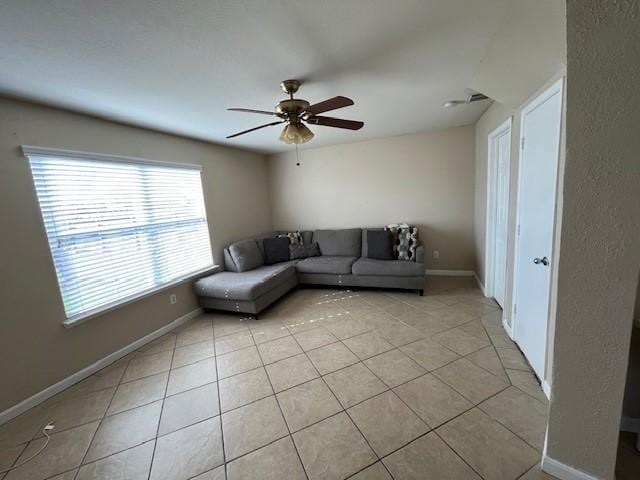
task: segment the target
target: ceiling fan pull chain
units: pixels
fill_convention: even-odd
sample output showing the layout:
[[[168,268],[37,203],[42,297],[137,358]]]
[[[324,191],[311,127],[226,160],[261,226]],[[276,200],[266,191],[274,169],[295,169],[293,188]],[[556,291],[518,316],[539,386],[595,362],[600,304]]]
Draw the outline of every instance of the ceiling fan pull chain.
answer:
[[[296,166],[300,166],[299,155],[298,145],[297,143],[293,145],[295,145],[296,159]]]

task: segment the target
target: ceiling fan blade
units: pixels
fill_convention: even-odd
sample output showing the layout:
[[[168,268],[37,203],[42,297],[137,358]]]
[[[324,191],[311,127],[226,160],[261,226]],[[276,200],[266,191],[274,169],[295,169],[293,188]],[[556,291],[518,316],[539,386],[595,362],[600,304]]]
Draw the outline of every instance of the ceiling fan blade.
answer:
[[[262,110],[249,109],[241,108],[230,108],[226,109],[229,111],[233,111],[249,113],[255,113],[279,116],[279,114],[275,112],[266,111]]]
[[[313,115],[349,106],[354,105],[354,101],[346,97],[341,96],[337,96],[332,98],[316,104],[309,106],[305,111],[310,114]]]
[[[353,130],[358,130],[364,126],[364,122],[341,119],[329,117],[317,116],[313,116],[306,119],[307,122],[314,125],[327,126],[346,129]]]
[[[284,123],[286,123],[286,121],[282,120],[284,121],[278,121],[269,123],[256,127],[243,131],[236,133],[226,137],[227,139],[232,138],[248,133],[252,132],[259,129]]]

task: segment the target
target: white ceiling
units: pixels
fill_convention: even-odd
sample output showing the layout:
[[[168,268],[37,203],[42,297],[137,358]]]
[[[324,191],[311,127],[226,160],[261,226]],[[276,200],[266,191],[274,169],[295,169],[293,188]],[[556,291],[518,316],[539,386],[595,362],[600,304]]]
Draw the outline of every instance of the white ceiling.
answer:
[[[327,145],[474,123],[488,105],[488,101],[447,110],[441,106],[447,99],[464,97],[499,22],[505,0],[198,0],[3,0],[0,4],[0,93],[6,94],[165,131],[264,152],[282,151],[291,148],[278,142],[279,127],[272,127],[228,141],[224,136],[271,121],[271,117],[225,111],[228,106],[271,110],[283,96],[278,83],[288,77],[305,81],[297,96],[314,103],[339,94],[353,98],[356,105],[326,115],[365,121],[365,127],[356,133],[315,125],[312,146]]]

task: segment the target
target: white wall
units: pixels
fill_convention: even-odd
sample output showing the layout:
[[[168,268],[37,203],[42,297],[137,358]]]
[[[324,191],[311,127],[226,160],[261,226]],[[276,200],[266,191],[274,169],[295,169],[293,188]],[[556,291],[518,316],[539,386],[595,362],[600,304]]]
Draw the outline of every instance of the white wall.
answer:
[[[62,326],[65,316],[28,161],[22,155],[19,146],[23,144],[138,157],[202,165],[205,198],[215,260],[222,262],[221,249],[231,241],[271,229],[265,158],[261,155],[127,126],[65,111],[0,97],[0,270],[2,274],[0,293],[0,377],[4,385],[0,390],[0,411],[4,410],[198,307],[189,282],[112,311],[69,329]],[[168,298],[171,293],[177,294],[177,303],[170,306]]]
[[[474,126],[468,126],[443,130],[392,137],[329,147],[313,148],[302,147],[300,153],[301,166],[297,168],[293,152],[269,157],[270,194],[274,229],[305,229],[379,226],[404,221],[417,225],[427,249],[427,267],[434,269],[449,269],[472,270],[474,265],[473,223],[474,213]],[[440,253],[439,261],[432,258],[432,252],[436,248]]]
[[[636,93],[640,80],[640,58],[636,52],[640,41],[640,3],[635,0],[567,0],[567,57],[566,160],[563,183],[564,193],[558,278],[553,373],[554,382],[550,406],[546,450],[548,457],[598,478],[613,479],[630,337],[640,264],[640,217],[637,212],[640,201],[640,134],[640,96]]]

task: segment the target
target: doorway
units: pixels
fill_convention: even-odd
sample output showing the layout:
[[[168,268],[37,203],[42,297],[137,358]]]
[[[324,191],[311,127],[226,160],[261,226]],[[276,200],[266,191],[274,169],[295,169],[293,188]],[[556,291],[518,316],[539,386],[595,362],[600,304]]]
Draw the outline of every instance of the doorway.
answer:
[[[503,310],[505,305],[508,231],[510,164],[511,136],[511,118],[510,118],[488,135],[487,209],[486,257],[485,282],[486,295],[494,298]]]
[[[556,210],[558,167],[562,114],[563,84],[562,78],[523,109],[521,116],[521,135],[518,190],[513,310],[512,314],[514,339],[527,358],[539,379],[544,382],[547,354],[547,340],[552,270],[554,256],[553,243]]]

